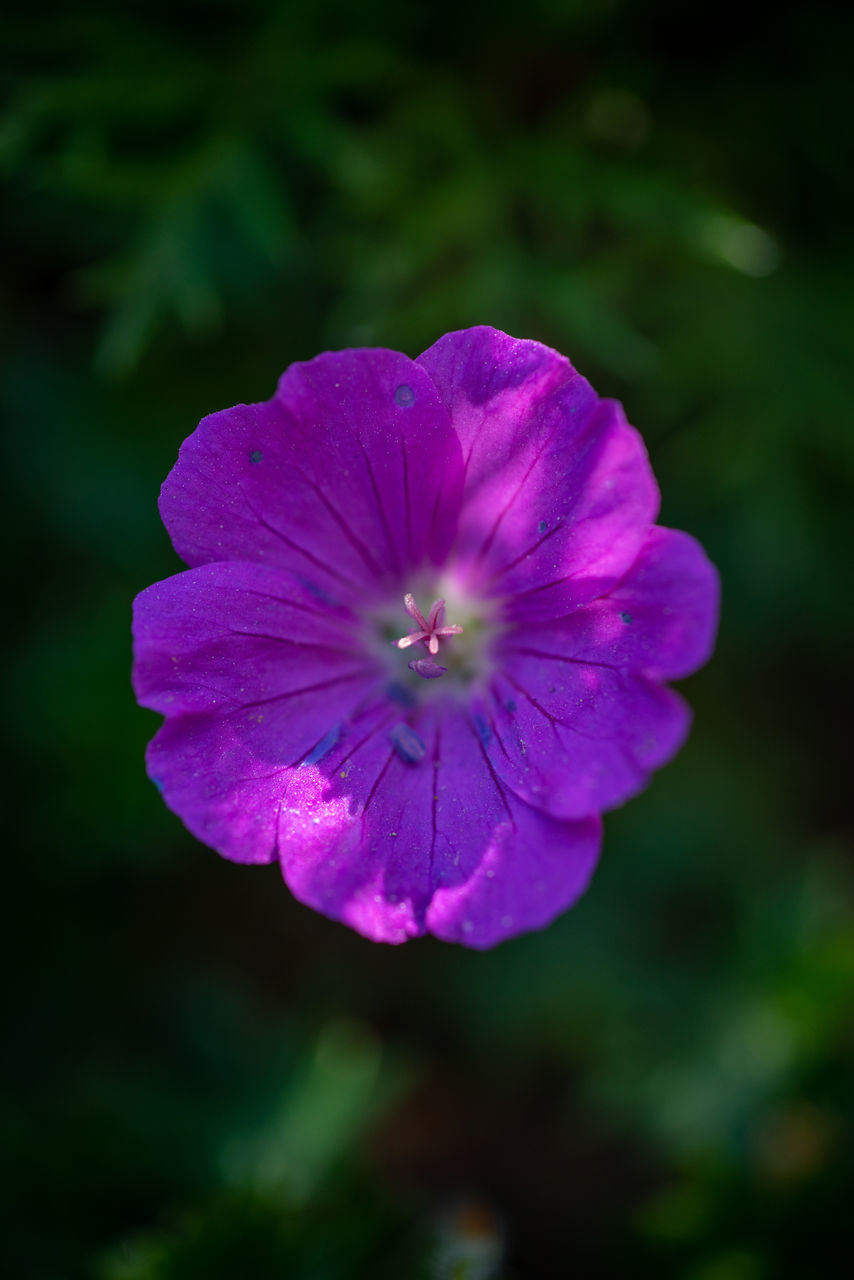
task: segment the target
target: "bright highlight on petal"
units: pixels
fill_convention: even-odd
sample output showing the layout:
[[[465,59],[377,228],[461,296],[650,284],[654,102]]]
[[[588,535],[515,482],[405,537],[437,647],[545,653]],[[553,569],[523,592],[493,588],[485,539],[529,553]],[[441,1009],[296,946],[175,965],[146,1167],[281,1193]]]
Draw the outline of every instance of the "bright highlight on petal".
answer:
[[[585,891],[598,856],[602,813],[637,793],[685,741],[691,716],[685,703],[663,683],[695,671],[712,652],[718,613],[718,575],[692,537],[654,525],[659,497],[641,439],[614,402],[601,400],[564,356],[484,327],[447,335],[416,361],[386,349],[331,352],[286,370],[271,401],[214,413],[185,442],[160,496],[163,520],[190,569],[141,593],[134,605],[135,687],[139,701],[167,717],[148,750],[148,769],[168,804],[196,836],[236,862],[278,862],[295,897],[377,941],[398,942],[426,933],[479,948],[547,924]]]

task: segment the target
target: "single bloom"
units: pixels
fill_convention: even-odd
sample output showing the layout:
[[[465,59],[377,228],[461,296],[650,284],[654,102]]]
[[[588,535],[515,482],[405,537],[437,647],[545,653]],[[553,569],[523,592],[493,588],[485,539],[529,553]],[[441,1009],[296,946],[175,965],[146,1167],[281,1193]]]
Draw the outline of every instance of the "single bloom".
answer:
[[[167,717],[148,749],[148,770],[169,805],[198,838],[237,863],[278,863],[296,898],[374,940],[395,943],[426,933],[481,949],[546,924],[584,893],[599,854],[602,813],[637,793],[685,741],[691,712],[665,682],[693,673],[711,653],[718,614],[718,574],[692,536],[655,525],[660,499],[643,443],[616,401],[601,399],[567,359],[541,344],[480,326],[446,335],[416,360],[386,349],[343,350],[290,366],[271,400],[212,413],[185,442],[160,494],[161,516],[188,570],[144,590],[135,601],[135,689],[140,702]]]

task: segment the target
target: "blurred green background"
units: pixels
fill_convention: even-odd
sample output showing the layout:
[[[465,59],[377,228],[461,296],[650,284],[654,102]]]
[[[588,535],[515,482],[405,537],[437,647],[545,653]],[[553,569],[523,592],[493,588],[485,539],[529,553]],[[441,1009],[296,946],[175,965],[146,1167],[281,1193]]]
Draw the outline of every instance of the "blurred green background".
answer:
[[[6,934],[15,981],[6,1017],[5,1273],[40,1280],[182,1280],[189,1277],[624,1277],[748,1280],[843,1274],[854,1166],[851,818],[851,307],[850,8],[821,1],[778,7],[772,21],[746,3],[698,11],[661,0],[532,0],[439,10],[367,0],[82,3],[18,7],[5,21],[2,126],[6,566],[11,576],[3,697],[9,720]],[[269,396],[283,367],[329,347],[379,344],[417,354],[448,329],[487,322],[563,350],[643,430],[663,492],[663,521],[699,535],[722,570],[725,603],[717,659],[682,688],[697,711],[690,744],[641,798],[607,817],[604,858],[587,898],[548,930],[479,954],[425,940],[396,949],[375,946],[292,902],[275,869],[235,868],[192,841],[145,778],[141,756],[158,718],[135,707],[128,682],[130,598],[180,568],[157,517],[156,495],[181,441],[208,411]]]

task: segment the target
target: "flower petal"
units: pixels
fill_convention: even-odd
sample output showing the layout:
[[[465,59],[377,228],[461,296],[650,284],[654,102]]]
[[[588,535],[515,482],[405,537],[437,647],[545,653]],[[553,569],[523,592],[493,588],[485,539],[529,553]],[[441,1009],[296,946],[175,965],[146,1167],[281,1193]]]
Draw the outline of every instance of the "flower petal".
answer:
[[[461,942],[471,947],[488,948],[511,936],[548,925],[584,893],[597,862],[601,843],[601,819],[593,816],[579,822],[558,821],[519,800],[501,781],[492,768],[478,736],[465,726],[463,713],[459,711],[444,735],[442,753],[449,784],[437,809],[436,889],[427,916],[428,931],[444,940]]]
[[[686,739],[691,719],[690,709],[676,693],[641,676],[605,666],[517,651],[508,657],[504,673],[492,680],[491,697],[475,708],[475,718],[496,774],[520,797],[558,818],[575,819],[613,808],[647,787],[651,772],[670,760]]]
[[[565,358],[539,343],[516,340],[496,330],[483,327],[448,334],[417,359],[434,381],[461,440],[465,469],[464,503],[454,565],[462,581],[488,595],[514,596],[513,615],[533,619],[554,616],[600,595],[615,585],[635,559],[658,510],[658,492],[640,436],[627,422],[617,402],[601,400]]]
[[[349,734],[319,766],[292,773],[280,820],[280,848],[284,877],[297,898],[376,941],[401,942],[426,931],[476,947],[487,947],[517,933],[546,925],[584,891],[598,854],[601,833],[598,818],[578,823],[559,822],[519,801],[498,779],[463,712],[444,702],[418,713],[412,724],[395,725],[377,715],[374,729]]]
[[[399,722],[399,711],[376,709],[374,714],[342,736],[325,759],[289,775],[279,822],[279,851],[284,879],[297,899],[336,920],[341,920],[372,940],[399,943],[424,932],[424,918],[430,895],[430,855],[433,768],[420,730],[392,736]]]
[[[558,660],[588,661],[643,673],[657,680],[681,679],[706,663],[713,649],[718,620],[720,591],[718,573],[697,541],[686,533],[654,526],[629,573],[612,592],[565,617],[539,624],[535,630],[520,627],[505,637],[501,646],[507,653],[520,649],[558,656]]]
[[[240,406],[206,417],[181,448],[179,459],[163,486],[159,509],[178,553],[191,565],[230,559],[267,563],[295,570],[330,599],[348,602],[386,590],[423,561],[441,562],[455,531],[461,484],[460,445],[429,376],[405,356],[382,348],[329,353],[287,369],[272,401]]]
[[[518,624],[504,632],[494,654],[498,672],[486,697],[472,708],[497,772],[521,798],[561,818],[575,818],[616,806],[646,786],[650,772],[668,761],[683,743],[690,723],[690,710],[676,694],[660,686],[660,680],[687,676],[708,658],[715,637],[719,590],[717,573],[693,538],[677,531],[654,527],[629,572],[608,595],[548,622]]]
[[[168,805],[192,834],[231,861],[251,864],[272,862],[276,853],[278,810],[281,800],[284,763],[276,765],[255,754],[251,740],[255,725],[250,711],[225,716],[189,715],[167,720],[149,744],[146,756],[147,771]],[[280,714],[266,719],[273,732],[288,725]]]
[[[136,599],[134,684],[140,702],[170,717],[149,746],[148,769],[166,801],[195,835],[235,861],[264,862],[274,857],[277,831],[276,818],[288,770],[306,759],[316,760],[331,747],[344,721],[351,721],[370,700],[382,677],[381,669],[353,644],[352,622],[344,611],[333,611],[286,572],[265,566],[230,563],[201,566],[151,587]]]
[[[293,689],[328,681],[358,671],[366,677],[381,675],[381,668],[366,657],[356,619],[345,609],[328,605],[292,574],[276,568],[249,563],[227,562],[200,566],[148,587],[134,601],[134,688],[141,704],[168,715],[238,707],[290,694]]]

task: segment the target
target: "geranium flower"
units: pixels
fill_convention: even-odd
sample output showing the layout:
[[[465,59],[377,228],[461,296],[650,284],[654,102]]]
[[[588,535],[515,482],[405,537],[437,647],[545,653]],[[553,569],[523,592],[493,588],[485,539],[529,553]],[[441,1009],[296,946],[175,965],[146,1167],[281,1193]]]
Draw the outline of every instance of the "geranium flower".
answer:
[[[690,710],[663,682],[692,673],[711,651],[717,615],[717,574],[691,536],[654,525],[660,499],[643,444],[616,402],[601,399],[565,358],[544,346],[481,327],[446,335],[415,361],[386,349],[344,350],[289,367],[270,401],[214,413],[185,441],[160,496],[162,518],[188,570],[143,591],[135,605],[135,687],[140,702],[167,717],[148,750],[148,769],[168,804],[197,837],[237,863],[278,863],[298,900],[376,940],[396,943],[426,932],[479,948],[548,923],[584,892],[601,847],[601,814],[641,790],[687,736]]]

